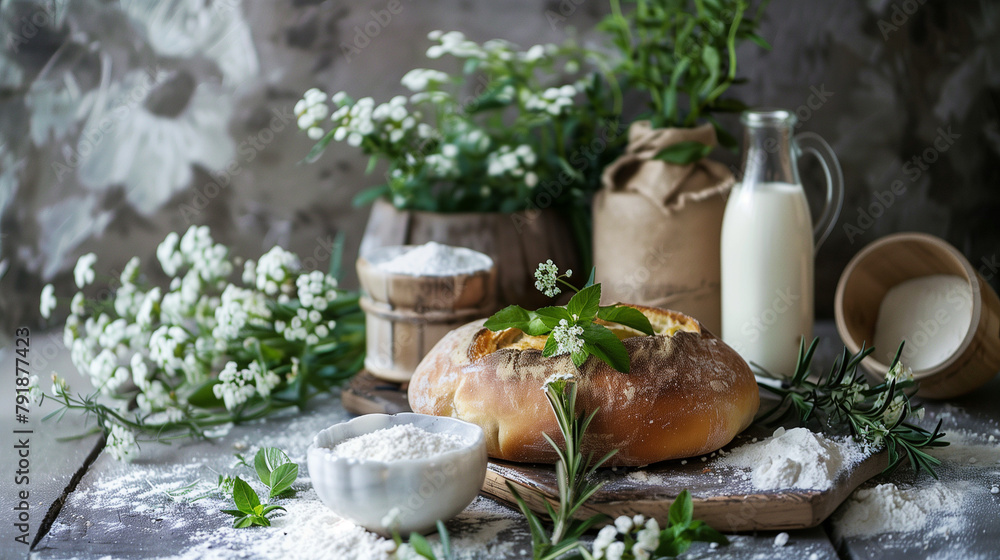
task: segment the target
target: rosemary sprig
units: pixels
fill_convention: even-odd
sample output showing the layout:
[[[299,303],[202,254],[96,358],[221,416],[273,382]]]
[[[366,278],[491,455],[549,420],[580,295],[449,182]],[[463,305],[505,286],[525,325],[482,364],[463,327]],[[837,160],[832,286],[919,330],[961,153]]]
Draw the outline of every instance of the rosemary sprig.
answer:
[[[583,520],[575,519],[574,515],[579,509],[603,484],[590,482],[591,475],[616,452],[612,451],[596,462],[592,461],[592,455],[584,455],[581,446],[585,431],[596,414],[597,408],[586,416],[576,414],[577,384],[571,376],[550,378],[544,387],[545,394],[553,410],[565,442],[565,448],[560,447],[548,434],[542,434],[559,456],[556,468],[559,496],[558,508],[545,501],[545,505],[552,529],[551,533],[539,516],[533,512],[514,486],[509,481],[507,485],[528,521],[532,539],[534,560],[552,560],[580,547],[579,539],[589,528],[605,519],[602,514]]]
[[[941,462],[923,450],[930,448],[947,446],[940,420],[932,432],[909,422],[912,417],[920,418],[923,414],[922,406],[912,404],[906,390],[917,385],[908,369],[903,367],[899,360],[903,347],[902,343],[890,365],[884,381],[873,387],[866,382],[859,366],[864,358],[873,352],[874,348],[862,348],[857,354],[851,355],[846,348],[827,374],[820,374],[814,381],[808,378],[818,339],[814,339],[807,350],[801,340],[795,374],[779,388],[760,383],[760,387],[780,397],[780,402],[758,420],[776,423],[794,416],[803,425],[815,419],[832,427],[847,427],[855,438],[874,448],[886,448],[890,462],[884,472],[891,472],[906,459],[914,471],[923,471],[937,478],[935,468]]]

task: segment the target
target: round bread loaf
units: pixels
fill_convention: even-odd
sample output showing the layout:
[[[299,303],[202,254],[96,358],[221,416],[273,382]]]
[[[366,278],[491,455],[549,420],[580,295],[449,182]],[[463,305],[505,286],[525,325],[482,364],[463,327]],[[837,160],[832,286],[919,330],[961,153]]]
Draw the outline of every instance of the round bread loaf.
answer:
[[[517,462],[554,463],[558,456],[541,435],[544,431],[561,446],[562,438],[553,413],[541,387],[552,374],[574,373],[578,384],[577,410],[588,413],[600,407],[584,439],[584,452],[593,452],[595,459],[617,448],[607,466],[641,466],[665,460],[701,455],[719,449],[750,424],[759,406],[758,388],[748,365],[737,353],[692,318],[681,313],[633,305],[649,318],[657,335],[649,336],[618,324],[604,324],[622,340],[630,356],[630,373],[620,373],[592,355],[577,371],[568,355],[544,358],[541,351],[547,337],[532,337],[515,328],[494,333],[483,327],[482,320],[458,328],[443,338],[419,364],[409,384],[409,404],[415,412],[462,419],[479,425],[485,432],[490,457]]]

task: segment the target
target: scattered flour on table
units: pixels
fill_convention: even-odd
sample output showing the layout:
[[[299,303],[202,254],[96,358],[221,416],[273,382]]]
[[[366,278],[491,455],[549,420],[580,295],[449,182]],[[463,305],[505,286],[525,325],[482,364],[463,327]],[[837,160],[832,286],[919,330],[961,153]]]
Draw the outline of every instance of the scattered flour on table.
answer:
[[[843,467],[859,461],[865,456],[861,447],[847,438],[842,441],[815,433],[805,428],[795,428],[788,430],[779,427],[771,437],[755,443],[746,444],[733,450],[718,461],[721,465],[751,469],[747,476],[755,488],[765,490],[796,488],[815,490],[825,490],[830,488]]]
[[[944,516],[935,526],[935,532],[951,533],[960,531],[962,526],[961,517],[956,515],[961,509],[965,493],[956,488],[937,483],[921,487],[901,488],[892,483],[884,483],[871,488],[859,489],[852,494],[839,511],[835,521],[841,534],[846,537],[868,536],[891,532],[910,532],[923,530],[932,515]]]
[[[374,264],[378,270],[389,273],[417,276],[446,276],[469,273],[489,269],[493,263],[492,259],[483,253],[460,247],[454,247],[433,242],[427,243],[405,251],[387,260]]]
[[[460,437],[452,434],[431,432],[411,424],[401,424],[362,435],[343,441],[328,451],[332,456],[337,457],[389,462],[404,460],[428,458],[465,447],[467,443]]]

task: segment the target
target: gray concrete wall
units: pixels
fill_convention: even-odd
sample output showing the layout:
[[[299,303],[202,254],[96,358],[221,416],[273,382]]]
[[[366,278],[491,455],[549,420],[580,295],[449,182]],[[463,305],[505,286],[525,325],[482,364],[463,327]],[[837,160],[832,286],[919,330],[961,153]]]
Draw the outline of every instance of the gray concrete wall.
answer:
[[[371,12],[386,8],[388,0],[342,1],[281,0],[273,2],[217,0],[208,9],[187,1],[134,2],[5,0],[1,3],[4,37],[0,66],[0,324],[37,324],[37,297],[44,282],[55,282],[59,294],[72,295],[72,268],[79,254],[98,252],[98,276],[114,277],[131,255],[139,255],[153,274],[155,246],[169,231],[186,229],[190,223],[209,224],[218,240],[237,246],[237,253],[254,258],[276,242],[326,265],[328,240],[339,231],[347,232],[348,263],[352,262],[368,212],[350,205],[354,193],[380,180],[363,174],[366,159],[346,145],[333,146],[316,165],[298,164],[312,143],[290,122],[291,107],[309,86],[384,99],[403,91],[398,79],[410,68],[426,65],[427,31],[458,29],[477,41],[500,37],[523,45],[560,40],[575,28],[588,41],[592,24],[608,9],[604,0],[400,0],[401,10],[382,25]],[[959,247],[974,264],[994,266],[1000,246],[1000,229],[992,222],[1000,209],[1000,122],[997,112],[1000,71],[1000,4],[968,0],[774,0],[768,10],[762,33],[774,46],[771,52],[742,48],[740,73],[752,81],[736,90],[749,104],[798,108],[804,129],[826,137],[840,156],[847,181],[848,198],[836,232],[817,255],[817,305],[820,316],[830,315],[834,287],[845,262],[868,241],[896,230],[919,230],[941,235]],[[805,180],[816,185],[818,168],[804,163]],[[941,132],[952,131],[946,150],[933,148]],[[906,188],[888,200],[895,180]],[[344,44],[359,47],[345,55]],[[732,164],[736,155],[719,156]]]

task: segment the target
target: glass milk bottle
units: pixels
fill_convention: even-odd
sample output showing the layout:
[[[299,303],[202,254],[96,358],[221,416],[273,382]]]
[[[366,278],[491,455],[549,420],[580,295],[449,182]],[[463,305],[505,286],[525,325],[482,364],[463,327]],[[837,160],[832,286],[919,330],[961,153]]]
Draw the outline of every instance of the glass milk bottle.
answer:
[[[730,193],[723,219],[721,254],[722,338],[750,363],[755,372],[786,378],[794,373],[800,338],[805,337],[807,345],[812,338],[814,295],[814,253],[832,230],[843,203],[843,180],[839,164],[830,146],[817,135],[808,132],[793,137],[796,118],[790,111],[764,109],[744,112],[740,119],[745,128],[741,180]],[[826,205],[814,229],[796,165],[797,157],[809,152],[819,158],[827,180]]]

